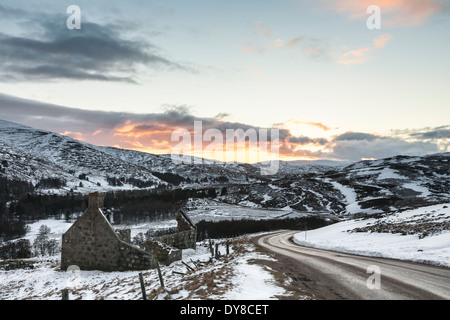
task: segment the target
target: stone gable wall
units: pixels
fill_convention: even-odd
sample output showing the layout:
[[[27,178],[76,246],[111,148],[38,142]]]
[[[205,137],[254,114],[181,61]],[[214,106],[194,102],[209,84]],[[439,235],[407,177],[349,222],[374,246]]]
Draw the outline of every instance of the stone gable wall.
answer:
[[[129,244],[121,240],[100,210],[94,206],[103,201],[100,199],[90,199],[90,206],[85,212],[69,229],[62,237],[61,262],[61,269],[65,270],[71,265],[76,265],[82,270],[122,271],[127,270],[143,270],[156,268],[156,262],[152,254]]]
[[[156,259],[160,262],[167,265],[182,258],[182,249],[196,248],[197,229],[184,212],[179,211],[176,218],[178,223],[177,232],[150,240],[145,243],[145,250],[141,249],[130,244],[131,238],[131,233],[129,229],[117,230],[113,228],[100,209],[103,205],[103,195],[97,192],[89,194],[89,203],[88,208],[85,212],[69,229],[62,237],[61,262],[61,269],[66,270],[71,265],[76,265],[82,270],[120,271],[133,270],[144,270],[156,268],[157,264]]]

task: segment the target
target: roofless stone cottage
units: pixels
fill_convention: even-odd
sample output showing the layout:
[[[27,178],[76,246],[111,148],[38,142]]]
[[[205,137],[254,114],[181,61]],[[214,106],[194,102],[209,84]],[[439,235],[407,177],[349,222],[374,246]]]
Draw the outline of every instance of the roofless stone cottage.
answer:
[[[65,270],[72,265],[76,265],[82,270],[120,271],[135,270],[143,270],[156,268],[158,262],[167,265],[182,258],[182,249],[195,248],[196,242],[196,227],[181,209],[177,214],[177,232],[158,238],[150,239],[144,244],[145,250],[130,244],[130,230],[121,230],[117,232],[112,226],[102,212],[103,204],[103,194],[95,192],[90,194],[88,208],[83,214],[62,236],[61,262],[61,269]]]

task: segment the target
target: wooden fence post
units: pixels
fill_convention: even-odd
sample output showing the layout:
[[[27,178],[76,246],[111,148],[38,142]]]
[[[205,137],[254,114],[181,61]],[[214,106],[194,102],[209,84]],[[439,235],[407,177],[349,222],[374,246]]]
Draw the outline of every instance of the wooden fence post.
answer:
[[[146,295],[144,282],[142,273],[139,273],[140,287],[141,285],[142,296],[143,300],[147,300],[147,296]]]
[[[64,289],[61,291],[62,295],[62,300],[69,300],[69,291],[68,289]]]
[[[159,262],[156,259],[158,274],[161,286],[162,287],[164,288],[165,287],[162,275],[160,268]]]
[[[209,246],[210,252],[212,257],[214,257],[214,253],[213,244],[211,241],[211,239],[209,239]]]
[[[215,256],[214,254],[215,259],[219,259],[220,257],[220,253],[218,247],[219,247],[219,243],[216,243],[215,246]]]

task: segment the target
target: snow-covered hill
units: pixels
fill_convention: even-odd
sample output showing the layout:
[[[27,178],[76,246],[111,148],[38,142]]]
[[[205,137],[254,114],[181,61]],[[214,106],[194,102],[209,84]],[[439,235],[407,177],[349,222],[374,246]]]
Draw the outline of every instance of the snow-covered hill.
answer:
[[[0,177],[30,181],[36,186],[42,178],[57,178],[65,182],[62,187],[47,192],[66,192],[70,190],[85,193],[96,190],[153,188],[161,184],[170,187],[215,187],[220,200],[231,204],[263,208],[288,208],[309,212],[327,212],[340,215],[366,214],[404,209],[445,202],[450,198],[450,153],[433,154],[421,157],[401,156],[378,160],[352,163],[325,161],[306,162],[302,161],[280,162],[280,169],[275,176],[260,176],[261,164],[218,163],[190,164],[175,164],[168,155],[154,155],[143,152],[91,145],[62,135],[0,120]]]
[[[62,135],[0,120],[0,174],[11,179],[17,179],[30,181],[34,184],[38,183],[40,179],[55,177],[67,181],[64,190],[76,189],[81,192],[88,192],[93,189],[97,190],[146,188],[161,185],[185,183],[190,184],[241,182],[245,182],[250,179],[257,179],[256,170],[249,170],[239,164],[203,165],[175,164],[169,156],[148,154],[143,152],[91,145]]]
[[[362,161],[343,167],[311,168],[307,171],[301,171],[297,173],[281,174],[274,180],[269,183],[256,184],[249,186],[236,186],[228,188],[228,192],[224,200],[232,203],[250,205],[260,207],[285,208],[290,207],[299,211],[320,212],[329,212],[341,215],[366,214],[418,207],[431,204],[447,202],[450,197],[450,153],[442,153],[420,157],[400,156],[374,161]]]

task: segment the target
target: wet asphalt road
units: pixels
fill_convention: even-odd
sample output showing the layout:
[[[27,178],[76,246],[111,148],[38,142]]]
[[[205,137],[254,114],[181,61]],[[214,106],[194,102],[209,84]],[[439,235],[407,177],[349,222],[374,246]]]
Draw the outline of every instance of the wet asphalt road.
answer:
[[[446,268],[411,262],[383,258],[359,256],[300,246],[292,242],[292,236],[300,231],[283,231],[272,234],[264,235],[257,240],[258,245],[275,254],[282,267],[280,271],[294,279],[300,290],[306,293],[313,299],[352,300],[408,300],[412,299],[425,300],[450,299],[450,269]]]

